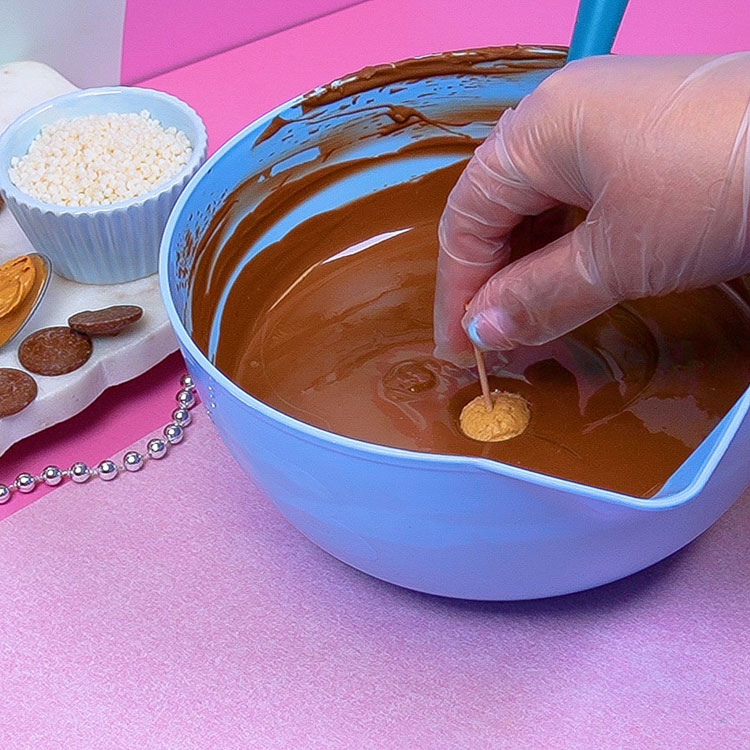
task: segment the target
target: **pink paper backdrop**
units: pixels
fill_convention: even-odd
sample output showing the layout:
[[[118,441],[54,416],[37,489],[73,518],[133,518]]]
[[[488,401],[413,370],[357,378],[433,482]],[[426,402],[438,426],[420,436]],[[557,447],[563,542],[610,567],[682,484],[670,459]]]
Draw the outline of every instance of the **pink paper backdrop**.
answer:
[[[325,15],[364,0],[252,0],[212,0],[208,3],[201,0],[127,0],[124,23],[121,79],[123,83],[130,84],[296,25],[310,19]]]

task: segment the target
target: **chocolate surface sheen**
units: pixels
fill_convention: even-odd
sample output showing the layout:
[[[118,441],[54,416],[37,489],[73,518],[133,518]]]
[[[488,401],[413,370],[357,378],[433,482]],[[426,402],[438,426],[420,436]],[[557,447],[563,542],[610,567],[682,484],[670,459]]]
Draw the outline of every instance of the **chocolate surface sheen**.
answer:
[[[750,363],[750,316],[747,305],[726,286],[622,304],[553,343],[509,352],[507,364],[487,359],[490,387],[522,396],[530,404],[531,420],[524,433],[505,442],[483,443],[465,437],[458,426],[461,409],[480,392],[476,373],[433,358],[432,313],[437,252],[437,223],[448,194],[476,144],[463,139],[437,136],[414,147],[427,155],[454,153],[456,161],[396,186],[385,187],[302,221],[244,265],[225,301],[215,342],[211,338],[212,323],[226,279],[272,223],[322,188],[370,167],[366,160],[321,165],[319,170],[286,179],[227,234],[228,212],[219,210],[194,251],[192,334],[218,367],[249,393],[282,412],[323,429],[378,444],[421,451],[483,457],[594,486],[643,497],[652,496],[724,416],[747,386]],[[532,251],[570,229],[577,219],[563,207],[522,223],[512,238],[516,256]],[[225,200],[227,206],[243,202],[242,186]]]

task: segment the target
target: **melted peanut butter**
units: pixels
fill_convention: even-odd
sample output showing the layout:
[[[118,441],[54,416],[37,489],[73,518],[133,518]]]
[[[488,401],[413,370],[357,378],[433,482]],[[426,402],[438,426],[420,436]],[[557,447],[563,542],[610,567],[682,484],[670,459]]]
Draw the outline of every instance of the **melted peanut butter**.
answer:
[[[33,310],[48,280],[48,270],[46,264],[38,254],[33,254],[12,259],[0,266],[0,346],[4,345],[18,332]]]
[[[437,249],[437,223],[446,199],[475,144],[447,136],[420,143],[424,153],[454,152],[460,159],[403,184],[384,188],[301,222],[245,264],[234,281],[223,308],[217,340],[211,343],[214,318],[224,286],[243,256],[275,222],[309,196],[368,166],[367,161],[326,165],[297,179],[287,176],[242,221],[231,223],[232,209],[243,202],[245,185],[226,198],[202,239],[187,247],[193,289],[192,322],[194,339],[239,386],[272,407],[314,426],[369,442],[420,451],[483,457],[598,487],[646,497],[655,493],[728,411],[747,386],[750,369],[750,316],[747,305],[726,286],[622,304],[551,344],[509,352],[506,363],[487,357],[490,387],[522,396],[530,404],[531,420],[524,433],[504,442],[481,443],[466,437],[458,426],[461,409],[480,393],[476,373],[433,358],[432,315]],[[554,210],[522,224],[512,238],[516,256],[530,252],[571,228],[576,220],[567,210]]]
[[[33,286],[36,275],[36,268],[30,256],[20,256],[0,265],[0,319],[7,316],[20,305]]]

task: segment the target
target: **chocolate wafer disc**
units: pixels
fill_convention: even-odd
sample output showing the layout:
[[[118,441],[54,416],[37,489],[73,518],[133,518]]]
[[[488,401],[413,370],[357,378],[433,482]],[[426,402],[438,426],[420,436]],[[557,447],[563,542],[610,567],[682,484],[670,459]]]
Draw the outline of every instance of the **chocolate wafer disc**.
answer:
[[[51,327],[43,329],[31,334],[21,343],[18,353],[18,357],[23,367],[31,372],[42,375],[53,376],[61,375],[76,370],[88,361],[92,352],[92,342],[87,335],[74,331],[67,327]]]
[[[0,419],[17,413],[23,410],[37,397],[37,385],[33,378],[22,370],[11,368],[0,368]]]
[[[137,321],[142,317],[143,311],[141,307],[133,305],[118,305],[94,311],[85,311],[75,314],[68,320],[68,324],[71,329],[89,335],[116,335]]]

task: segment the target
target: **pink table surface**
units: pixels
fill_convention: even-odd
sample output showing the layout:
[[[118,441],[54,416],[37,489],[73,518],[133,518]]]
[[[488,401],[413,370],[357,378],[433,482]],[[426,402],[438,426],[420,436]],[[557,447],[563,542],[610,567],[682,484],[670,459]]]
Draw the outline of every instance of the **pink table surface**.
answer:
[[[255,118],[293,96],[366,65],[431,52],[493,44],[531,43],[566,44],[570,37],[577,4],[574,0],[537,0],[531,4],[505,0],[372,0],[146,81],[145,85],[175,94],[190,103],[206,121],[211,152]],[[0,459],[0,482],[9,482],[21,471],[37,472],[50,463],[67,466],[75,459],[97,462],[164,422],[171,410],[171,399],[183,367],[178,355],[133,384],[112,390],[78,418],[18,445]],[[614,49],[621,53],[721,53],[745,48],[750,40],[750,4],[727,0],[712,0],[709,8],[697,0],[632,0]],[[45,494],[46,488],[0,508],[0,520]],[[220,24],[221,17],[206,22]]]
[[[716,750],[750,748],[750,557],[747,552],[750,492],[694,544],[662,563],[619,582],[583,594],[525,603],[470,603],[417,594],[371,579],[326,555],[294,530],[240,472],[200,409],[195,423],[170,459],[108,486],[65,486],[0,524],[0,747],[16,750],[172,750],[315,750],[558,749]]]

